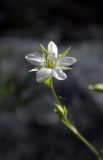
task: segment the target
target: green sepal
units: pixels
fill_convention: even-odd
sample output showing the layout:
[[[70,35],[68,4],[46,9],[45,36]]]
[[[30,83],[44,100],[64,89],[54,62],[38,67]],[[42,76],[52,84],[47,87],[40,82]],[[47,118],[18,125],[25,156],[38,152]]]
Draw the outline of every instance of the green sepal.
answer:
[[[46,48],[42,45],[40,43],[40,46],[42,50],[43,55],[46,57],[47,56],[47,52]]]
[[[100,93],[103,93],[103,84],[97,84],[93,85],[89,85],[89,89]]]
[[[32,69],[27,72],[33,72],[38,71],[38,67],[36,67]]]
[[[63,71],[67,71],[73,69],[70,67],[60,67]]]
[[[58,57],[62,59],[67,56],[69,51],[70,51],[71,47],[71,45],[68,49],[61,54],[58,55],[61,57]]]

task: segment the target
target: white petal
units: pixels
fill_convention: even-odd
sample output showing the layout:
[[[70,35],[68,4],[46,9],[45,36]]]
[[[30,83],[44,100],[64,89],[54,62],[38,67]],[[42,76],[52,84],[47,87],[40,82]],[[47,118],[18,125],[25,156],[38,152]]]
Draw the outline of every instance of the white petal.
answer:
[[[64,80],[68,77],[67,76],[58,66],[57,68],[53,69],[51,74],[52,74],[53,77],[59,80]]]
[[[57,63],[57,65],[61,67],[65,66],[69,66],[73,64],[77,61],[77,59],[73,57],[64,57],[64,58],[59,60]]]
[[[37,53],[27,54],[25,57],[29,63],[30,63],[35,66],[43,66],[45,61],[45,58],[40,54],[36,52]]]
[[[48,78],[51,73],[51,69],[47,68],[41,68],[36,74],[36,78],[37,82],[41,83],[42,82]]]
[[[58,56],[58,50],[56,44],[54,42],[50,41],[48,45],[48,54],[49,54],[55,58],[59,57]]]

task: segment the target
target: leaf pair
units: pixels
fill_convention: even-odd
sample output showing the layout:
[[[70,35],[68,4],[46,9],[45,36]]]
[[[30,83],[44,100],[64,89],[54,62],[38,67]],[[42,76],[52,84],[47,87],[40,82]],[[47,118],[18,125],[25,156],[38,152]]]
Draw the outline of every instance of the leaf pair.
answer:
[[[55,106],[57,107],[53,110],[59,115],[60,119],[64,119],[68,117],[67,116],[68,112],[66,107],[64,105],[63,107],[60,105],[56,103]]]

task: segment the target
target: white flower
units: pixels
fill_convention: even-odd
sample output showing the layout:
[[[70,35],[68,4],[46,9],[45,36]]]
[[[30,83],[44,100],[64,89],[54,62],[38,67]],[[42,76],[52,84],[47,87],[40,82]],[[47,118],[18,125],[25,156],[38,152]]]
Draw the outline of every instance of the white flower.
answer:
[[[29,63],[30,63],[35,66],[37,67],[29,71],[37,71],[36,76],[37,83],[38,82],[44,82],[50,75],[59,80],[65,80],[67,77],[67,75],[62,71],[66,69],[71,69],[66,66],[69,66],[73,64],[77,61],[77,59],[73,57],[68,57],[66,56],[68,51],[68,50],[66,51],[62,54],[58,54],[58,49],[55,43],[51,41],[50,41],[48,45],[48,49],[47,50],[42,46],[41,46],[43,54],[43,55],[36,52],[36,53],[27,54],[25,57]]]

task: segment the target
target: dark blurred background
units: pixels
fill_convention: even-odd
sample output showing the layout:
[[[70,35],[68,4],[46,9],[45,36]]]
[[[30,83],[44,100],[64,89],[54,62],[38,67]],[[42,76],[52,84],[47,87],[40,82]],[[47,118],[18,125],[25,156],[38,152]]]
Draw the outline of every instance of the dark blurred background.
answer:
[[[0,160],[52,160],[81,160],[86,159],[91,160],[95,159],[94,155],[73,135],[64,127],[60,123],[57,116],[53,111],[54,106],[54,102],[49,92],[42,84],[38,84],[35,80],[35,74],[27,71],[33,67],[23,58],[27,54],[36,51],[40,52],[40,44],[42,44],[46,47],[50,40],[54,41],[58,46],[60,53],[72,45],[70,55],[75,57],[79,60],[73,67],[74,69],[68,73],[68,77],[65,81],[54,81],[55,88],[63,104],[67,105],[69,109],[69,114],[68,116],[73,123],[81,132],[86,137],[91,141],[98,150],[103,149],[103,94],[95,93],[88,89],[88,84],[103,83],[103,0],[88,0],[84,1],[80,0],[76,1],[76,0],[32,0],[0,0]]]

